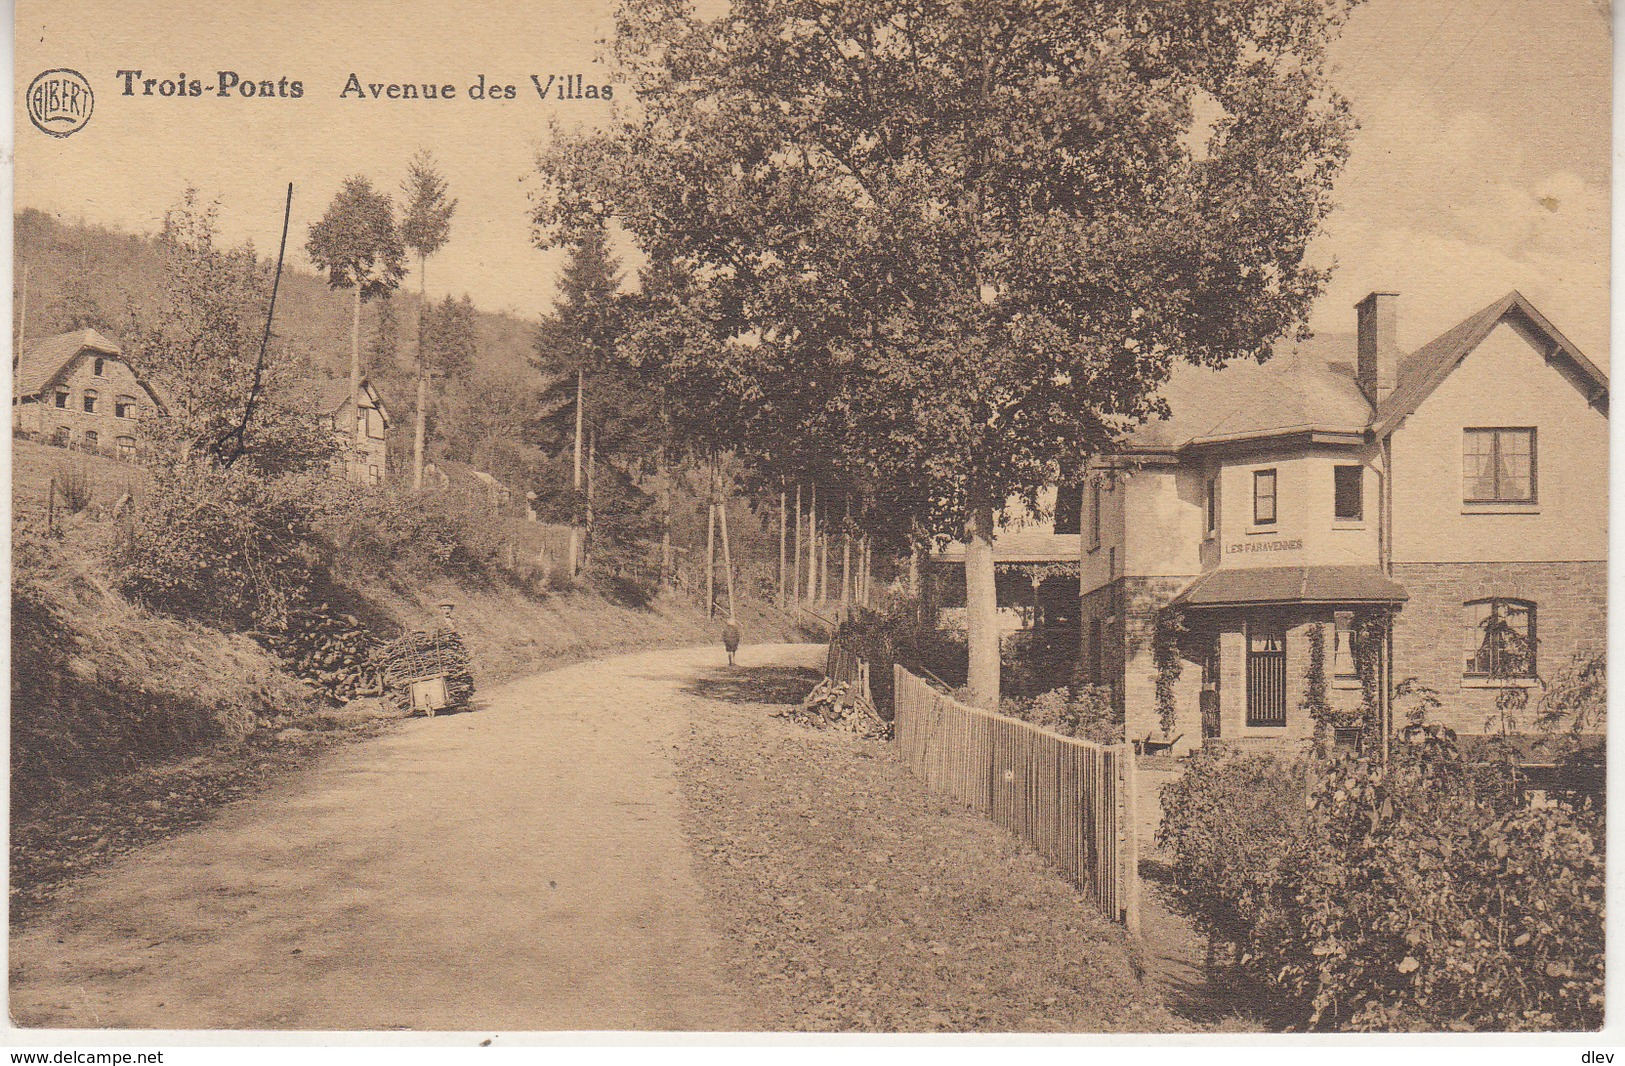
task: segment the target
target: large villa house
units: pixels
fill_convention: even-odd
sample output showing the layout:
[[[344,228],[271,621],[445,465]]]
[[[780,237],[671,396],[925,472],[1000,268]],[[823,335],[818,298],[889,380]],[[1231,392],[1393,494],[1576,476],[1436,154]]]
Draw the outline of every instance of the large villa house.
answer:
[[[14,360],[13,428],[18,431],[34,434],[61,446],[131,458],[138,449],[136,426],[139,420],[164,410],[156,393],[126,360],[119,346],[92,328],[21,342]]]
[[[1397,294],[1372,293],[1357,305],[1357,335],[1284,345],[1274,359],[1218,370],[1179,365],[1165,390],[1171,416],[1147,424],[1089,471],[1080,540],[1082,675],[1112,689],[1125,714],[1128,738],[1173,741],[1184,751],[1210,737],[1243,744],[1306,740],[1316,729],[1305,700],[1311,654],[1322,655],[1330,705],[1354,710],[1362,705],[1362,668],[1382,701],[1407,677],[1434,691],[1441,704],[1434,717],[1466,735],[1492,729],[1500,695],[1558,676],[1579,657],[1601,653],[1605,636],[1609,429],[1607,376],[1520,294],[1512,292],[1408,355],[1396,343]],[[1155,661],[1159,638],[1176,644],[1183,667],[1174,680]],[[1165,733],[1155,687],[1172,680],[1174,725]]]

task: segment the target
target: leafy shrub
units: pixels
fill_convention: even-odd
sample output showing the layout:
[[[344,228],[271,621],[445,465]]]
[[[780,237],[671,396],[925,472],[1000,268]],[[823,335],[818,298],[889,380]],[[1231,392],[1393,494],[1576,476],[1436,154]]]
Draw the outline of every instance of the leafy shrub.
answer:
[[[1030,698],[1004,697],[999,705],[1001,713],[1021,719],[1064,736],[1087,740],[1104,746],[1124,743],[1124,723],[1122,717],[1115,713],[1111,688],[1107,686],[1080,686],[1057,688]]]
[[[308,536],[314,511],[312,479],[296,476],[265,479],[243,466],[224,469],[202,462],[153,468],[149,490],[138,501],[115,551],[125,590],[147,605],[181,616],[240,626],[280,622],[303,596],[318,569],[318,555]]]
[[[1307,762],[1274,753],[1233,751],[1210,743],[1191,753],[1183,775],[1161,788],[1163,819],[1157,834],[1158,845],[1171,850],[1176,894],[1202,933],[1214,942],[1239,945],[1250,941],[1253,931],[1273,905],[1279,867],[1301,836],[1307,821],[1304,802]]]
[[[1463,762],[1449,729],[1416,725],[1386,769],[1349,753],[1307,766],[1307,800],[1301,772],[1282,774],[1269,756],[1203,753],[1194,758],[1191,774],[1164,789],[1165,819],[1158,838],[1174,850],[1176,887],[1183,904],[1209,936],[1234,945],[1241,973],[1272,994],[1289,1025],[1303,1028],[1525,1030],[1596,1029],[1602,1021],[1604,860],[1599,820],[1589,810],[1520,806],[1507,766]]]
[[[351,484],[334,483],[314,528],[346,566],[378,573],[406,573],[417,577],[442,576],[476,580],[489,579],[500,567],[504,551],[501,536],[467,502],[452,494],[435,492],[403,493]]]

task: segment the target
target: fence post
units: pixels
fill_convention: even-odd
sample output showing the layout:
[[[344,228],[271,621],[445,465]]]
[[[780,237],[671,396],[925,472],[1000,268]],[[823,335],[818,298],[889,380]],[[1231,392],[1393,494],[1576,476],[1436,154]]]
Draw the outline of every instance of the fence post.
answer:
[[[1139,857],[1137,811],[1137,761],[1131,744],[1126,743],[1120,746],[1120,764],[1119,787],[1121,794],[1120,805],[1123,837],[1122,860],[1123,867],[1121,883],[1124,903],[1123,920],[1126,931],[1132,935],[1138,936],[1140,932],[1139,893]]]

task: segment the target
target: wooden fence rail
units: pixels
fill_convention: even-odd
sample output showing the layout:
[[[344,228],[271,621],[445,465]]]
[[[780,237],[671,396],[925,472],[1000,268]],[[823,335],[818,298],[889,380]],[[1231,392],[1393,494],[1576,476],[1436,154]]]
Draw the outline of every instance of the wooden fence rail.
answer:
[[[1112,919],[1123,921],[1132,933],[1138,931],[1138,854],[1133,807],[1135,791],[1135,759],[1128,745],[1104,746],[1052,734],[1020,720],[969,707],[933,688],[901,666],[895,667],[895,740],[906,766],[925,781],[927,788],[979,812],[1038,850]]]

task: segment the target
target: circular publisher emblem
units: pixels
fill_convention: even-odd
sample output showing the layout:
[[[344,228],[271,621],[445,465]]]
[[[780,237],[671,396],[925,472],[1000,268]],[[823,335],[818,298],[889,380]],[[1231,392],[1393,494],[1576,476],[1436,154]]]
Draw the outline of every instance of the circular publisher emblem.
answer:
[[[52,136],[66,137],[83,128],[90,119],[94,105],[94,96],[87,79],[76,71],[65,67],[44,71],[34,78],[27,91],[26,104],[30,120],[37,129]]]

